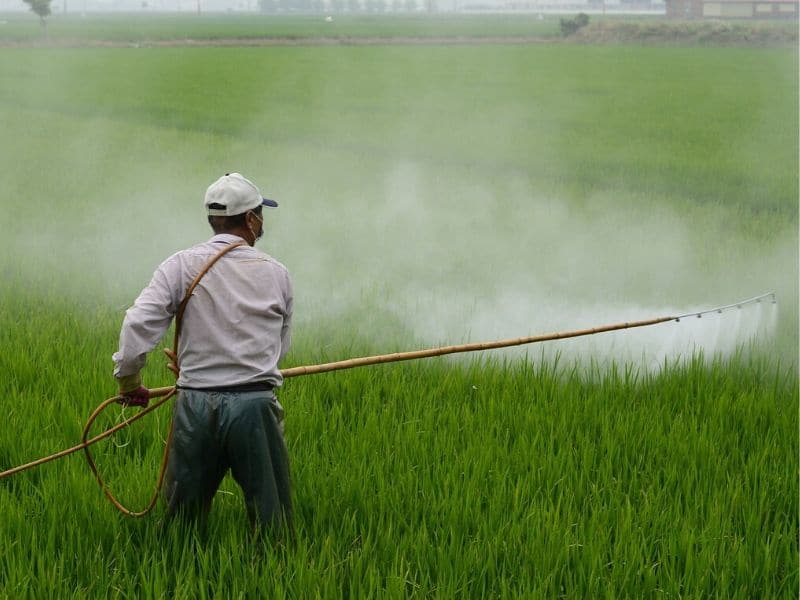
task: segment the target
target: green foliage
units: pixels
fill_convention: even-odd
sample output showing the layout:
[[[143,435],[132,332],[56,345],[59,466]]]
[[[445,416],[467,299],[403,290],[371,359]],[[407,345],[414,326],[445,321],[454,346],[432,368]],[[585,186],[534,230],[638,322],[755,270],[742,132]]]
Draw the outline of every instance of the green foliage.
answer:
[[[176,526],[162,530],[161,509],[144,521],[133,521],[114,513],[78,455],[7,480],[0,484],[1,540],[0,595],[102,595],[113,587],[139,597],[254,597],[267,588],[284,597],[400,597],[437,595],[479,597],[627,596],[668,595],[792,598],[797,586],[797,478],[791,476],[798,451],[796,431],[796,373],[764,361],[735,357],[731,360],[671,366],[659,375],[642,375],[623,369],[581,375],[577,370],[494,361],[453,364],[444,361],[398,364],[287,381],[281,397],[288,410],[288,436],[294,471],[298,542],[294,548],[266,548],[247,538],[239,491],[229,478],[216,498],[209,533],[204,537]],[[22,293],[0,313],[0,331],[4,337],[2,401],[7,433],[0,436],[0,465],[15,464],[74,443],[85,415],[112,387],[97,359],[111,351],[119,316],[101,309],[82,319],[61,298],[32,298]],[[168,422],[168,407],[141,427],[94,451],[109,485],[130,505],[143,505],[150,490]],[[301,363],[311,357],[304,343],[291,358]],[[147,372],[151,381],[165,381],[163,367]],[[69,365],[55,373],[41,364]],[[106,426],[120,418],[111,411]]]
[[[52,0],[22,0],[29,5],[31,11],[38,15],[42,21],[51,14],[51,4]]]
[[[575,17],[566,19],[562,18],[559,21],[561,34],[566,37],[572,35],[582,28],[589,24],[590,19],[588,15],[584,13],[578,13]]]
[[[783,22],[770,22],[746,20],[734,21],[703,20],[687,21],[620,20],[614,19],[603,19],[593,23],[591,27],[581,31],[580,38],[582,42],[597,43],[692,45],[706,46],[711,45],[745,45],[760,46],[781,45],[789,47],[796,47],[798,38],[798,29],[795,21]]]

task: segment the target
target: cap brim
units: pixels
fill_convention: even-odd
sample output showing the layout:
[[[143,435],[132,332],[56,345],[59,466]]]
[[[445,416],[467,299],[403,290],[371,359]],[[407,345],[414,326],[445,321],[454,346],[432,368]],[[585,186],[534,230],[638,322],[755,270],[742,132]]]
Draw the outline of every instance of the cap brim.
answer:
[[[262,205],[265,206],[269,207],[274,208],[278,207],[278,203],[275,201],[270,199],[264,198],[262,198]]]

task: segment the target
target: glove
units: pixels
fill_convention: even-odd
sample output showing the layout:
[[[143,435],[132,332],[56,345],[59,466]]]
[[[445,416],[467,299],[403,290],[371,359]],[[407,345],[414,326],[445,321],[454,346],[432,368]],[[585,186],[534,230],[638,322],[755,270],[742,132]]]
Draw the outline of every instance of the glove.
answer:
[[[147,407],[149,402],[149,390],[141,385],[141,378],[138,372],[128,376],[118,377],[117,379],[119,386],[119,394],[121,397],[117,402],[125,406],[130,406]]]
[[[120,399],[116,401],[122,405],[128,407],[135,406],[145,408],[149,405],[149,390],[141,385],[135,390],[122,394]]]

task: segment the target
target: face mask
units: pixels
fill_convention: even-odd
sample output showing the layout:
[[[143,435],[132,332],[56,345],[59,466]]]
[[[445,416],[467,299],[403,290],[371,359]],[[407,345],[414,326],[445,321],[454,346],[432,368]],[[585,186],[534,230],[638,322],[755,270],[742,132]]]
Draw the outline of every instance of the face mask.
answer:
[[[260,240],[264,233],[263,226],[263,219],[258,216],[255,212],[252,212],[253,216],[259,221],[259,231],[257,235],[251,227],[247,226],[254,238],[253,244]]]

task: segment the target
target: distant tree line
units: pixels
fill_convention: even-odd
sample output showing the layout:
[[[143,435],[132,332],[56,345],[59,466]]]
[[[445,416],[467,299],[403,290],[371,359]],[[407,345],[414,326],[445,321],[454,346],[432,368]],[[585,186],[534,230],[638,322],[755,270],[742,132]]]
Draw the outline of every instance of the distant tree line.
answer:
[[[259,7],[262,12],[277,13],[321,13],[325,12],[342,13],[381,13],[389,11],[394,12],[416,12],[419,6],[417,0],[327,0],[327,3],[323,0],[259,0]],[[421,0],[423,8],[428,11],[436,11],[435,0]]]

